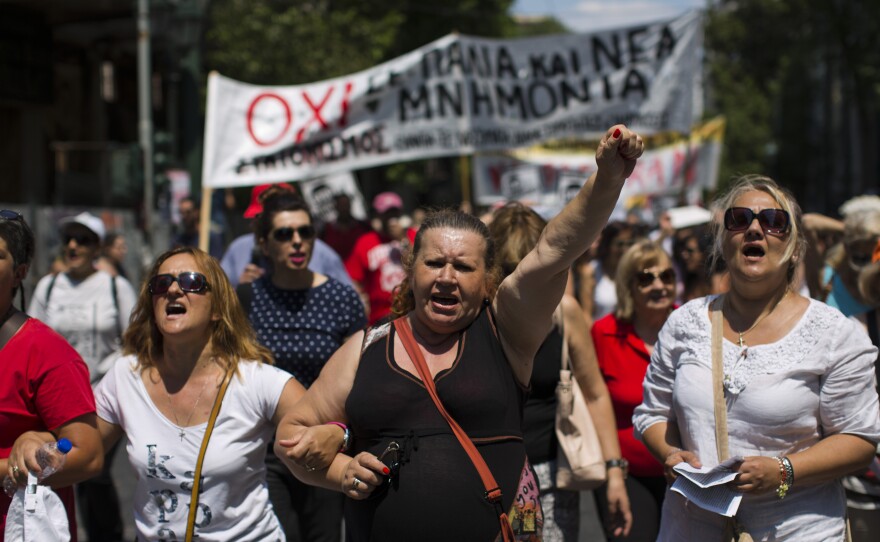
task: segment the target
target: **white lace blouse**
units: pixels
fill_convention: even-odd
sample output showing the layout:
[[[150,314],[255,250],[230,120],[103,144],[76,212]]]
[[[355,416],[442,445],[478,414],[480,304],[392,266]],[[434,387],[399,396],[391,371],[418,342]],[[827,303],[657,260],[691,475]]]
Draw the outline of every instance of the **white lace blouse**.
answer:
[[[835,309],[813,299],[795,329],[775,343],[741,348],[735,343],[723,340],[724,383],[727,400],[730,455],[748,456],[775,456],[795,453],[808,448],[826,436],[843,433],[861,436],[875,443],[880,442],[880,407],[874,385],[874,363],[878,353],[863,330]],[[644,383],[644,399],[633,415],[636,437],[641,439],[645,429],[659,422],[677,423],[684,448],[695,453],[706,467],[718,464],[714,430],[711,358],[711,325],[707,306],[716,296],[690,301],[671,314],[660,333]],[[772,492],[744,497],[738,516],[756,540],[822,541],[843,539],[845,501],[839,481],[809,486],[798,484],[796,471],[794,487],[783,501]],[[723,526],[723,517],[712,514],[697,514],[701,518],[687,517],[692,507],[676,494],[667,492],[659,540],[700,540],[718,536],[717,530]]]

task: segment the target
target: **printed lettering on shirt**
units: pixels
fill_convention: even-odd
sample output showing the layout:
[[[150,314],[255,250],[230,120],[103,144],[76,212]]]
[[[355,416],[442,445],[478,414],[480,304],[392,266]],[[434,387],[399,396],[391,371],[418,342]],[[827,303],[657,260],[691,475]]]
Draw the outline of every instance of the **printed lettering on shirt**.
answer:
[[[174,456],[168,455],[160,455],[158,456],[161,460],[157,463],[157,455],[156,451],[157,445],[153,444],[148,444],[147,447],[148,454],[147,463],[148,467],[147,472],[147,476],[151,478],[170,479],[176,478],[163,464]]]
[[[177,542],[178,540],[174,531],[168,528],[164,527],[158,530],[158,534],[159,538],[159,542]]]
[[[392,244],[380,244],[369,250],[367,254],[368,267],[371,271],[375,271],[386,262],[390,260],[389,256],[392,249]]]
[[[179,502],[177,495],[170,490],[166,489],[149,491],[156,503],[159,511],[157,523],[169,523],[170,521],[167,516],[172,514],[177,510]]]
[[[184,475],[187,479],[180,483],[179,487],[187,493],[191,493],[193,485],[194,477],[194,471],[185,471]],[[199,494],[204,493],[204,476],[200,476]]]
[[[204,503],[197,503],[197,508],[195,526],[198,528],[203,528],[211,524],[212,518],[212,512],[209,506]],[[191,504],[192,503],[187,503],[187,510]],[[200,515],[199,512],[201,512],[201,520],[199,519]]]

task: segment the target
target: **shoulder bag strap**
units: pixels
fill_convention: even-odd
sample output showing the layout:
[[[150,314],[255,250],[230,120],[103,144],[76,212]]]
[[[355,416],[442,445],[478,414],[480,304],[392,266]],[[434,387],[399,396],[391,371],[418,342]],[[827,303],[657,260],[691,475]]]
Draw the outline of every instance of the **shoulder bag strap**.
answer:
[[[722,311],[723,305],[723,297],[717,298],[711,311],[712,369],[716,444],[719,463],[729,458],[728,434],[726,404],[724,397],[722,377],[723,369],[722,359],[723,353],[723,315]]]
[[[221,405],[224,396],[231,380],[234,371],[229,369],[226,374],[215,399],[205,432],[201,445],[194,473],[185,539],[186,542],[192,542],[194,535],[194,529],[196,516],[198,508],[201,475],[204,457]]]
[[[561,370],[570,370],[571,365],[570,362],[570,355],[567,338],[565,325],[564,324],[564,316],[561,303],[557,307],[555,315],[556,315],[557,328],[562,336],[561,359]]]
[[[0,326],[0,351],[4,348],[9,341],[29,318],[26,313],[10,308],[10,312],[12,312]]]
[[[447,422],[477,470],[485,488],[485,498],[495,506],[498,512],[501,526],[502,538],[505,542],[513,541],[514,535],[507,516],[503,509],[502,500],[502,492],[491,471],[474,444],[464,431],[444,408],[437,393],[430,371],[410,328],[407,317],[403,316],[393,321],[396,332],[400,337],[403,345],[418,372],[425,387],[438,410]]]

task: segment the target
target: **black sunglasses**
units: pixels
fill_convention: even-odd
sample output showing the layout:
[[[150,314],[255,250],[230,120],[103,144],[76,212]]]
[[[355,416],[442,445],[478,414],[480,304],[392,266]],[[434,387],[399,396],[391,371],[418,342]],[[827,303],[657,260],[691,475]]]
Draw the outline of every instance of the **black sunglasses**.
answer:
[[[62,237],[62,243],[67,246],[70,242],[72,240],[76,241],[77,245],[85,246],[89,246],[96,245],[98,242],[96,238],[87,234],[64,234]]]
[[[770,234],[779,235],[787,232],[790,225],[790,217],[789,213],[781,209],[764,209],[755,214],[750,208],[740,207],[733,207],[726,210],[724,217],[724,223],[726,230],[733,232],[738,232],[747,230],[750,226],[753,220],[757,218],[763,231]]]
[[[18,221],[23,221],[23,216],[16,211],[4,209],[0,211],[0,216],[3,220]]]
[[[651,272],[646,270],[638,272],[635,276],[636,283],[641,288],[645,288],[653,284],[655,280],[659,278],[664,284],[670,285],[675,283],[676,277],[674,270],[669,268],[657,273]]]
[[[149,291],[153,295],[162,295],[168,292],[172,284],[176,281],[183,292],[192,293],[202,293],[208,289],[208,283],[207,278],[203,274],[196,272],[183,272],[176,276],[169,274],[160,274],[151,278],[148,284]]]
[[[387,476],[387,481],[389,482],[397,476],[400,466],[400,447],[399,443],[392,440],[386,448],[378,458],[381,462],[387,466],[390,472]]]
[[[276,229],[271,232],[273,239],[279,242],[287,242],[292,240],[296,232],[302,240],[309,240],[315,237],[316,231],[312,225],[304,225],[296,228],[290,227],[283,227]]]

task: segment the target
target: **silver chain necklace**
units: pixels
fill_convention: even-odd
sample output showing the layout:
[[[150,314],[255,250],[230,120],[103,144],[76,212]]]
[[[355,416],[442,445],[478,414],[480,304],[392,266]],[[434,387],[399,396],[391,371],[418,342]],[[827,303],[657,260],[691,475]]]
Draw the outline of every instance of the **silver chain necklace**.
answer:
[[[210,377],[205,377],[202,387],[195,401],[184,426],[179,423],[175,408],[174,408],[171,396],[168,392],[163,379],[163,388],[164,390],[177,427],[179,432],[178,432],[181,442],[183,441],[186,435],[186,430],[189,426],[191,420],[199,402],[209,381],[211,380]]]

